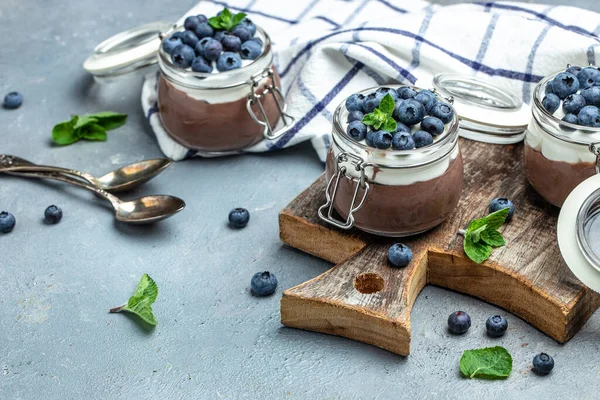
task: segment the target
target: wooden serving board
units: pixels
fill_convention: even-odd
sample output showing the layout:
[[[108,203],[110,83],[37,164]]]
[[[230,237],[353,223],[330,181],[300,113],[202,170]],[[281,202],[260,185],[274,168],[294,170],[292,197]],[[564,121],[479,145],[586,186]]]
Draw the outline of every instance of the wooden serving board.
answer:
[[[460,144],[465,163],[463,193],[458,207],[449,220],[425,234],[397,240],[381,238],[355,230],[343,231],[327,225],[318,218],[317,208],[325,203],[325,179],[323,175],[281,211],[279,218],[281,240],[286,244],[336,264],[331,270],[305,283],[284,291],[281,303],[281,321],[286,326],[336,335],[372,344],[402,355],[410,353],[410,312],[416,298],[425,285],[430,284],[468,294],[499,306],[524,319],[559,342],[566,342],[578,331],[600,304],[600,295],[585,287],[570,271],[561,257],[556,236],[558,209],[545,202],[526,182],[522,160],[522,145],[492,145],[461,139]],[[467,258],[462,250],[463,238],[456,233],[472,220],[487,215],[489,201],[495,197],[508,197],[516,204],[516,211],[512,221],[500,228],[508,245],[494,250],[490,259],[479,266]],[[413,250],[413,261],[404,269],[392,269],[387,263],[387,248],[396,241],[406,243]]]

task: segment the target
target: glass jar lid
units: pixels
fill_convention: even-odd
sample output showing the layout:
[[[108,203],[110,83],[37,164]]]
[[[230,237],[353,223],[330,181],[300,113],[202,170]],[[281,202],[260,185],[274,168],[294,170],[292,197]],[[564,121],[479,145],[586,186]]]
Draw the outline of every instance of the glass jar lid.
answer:
[[[488,82],[472,77],[456,74],[439,74],[433,77],[433,87],[443,97],[454,98],[453,106],[460,119],[460,135],[466,138],[478,141],[495,144],[508,144],[517,143],[524,139],[525,131],[531,118],[531,109],[515,94],[500,88]]]
[[[157,53],[160,47],[162,33],[167,31],[172,27],[171,23],[163,21],[157,21],[136,27],[117,34],[102,42],[95,48],[93,53],[83,64],[84,69],[91,74],[97,77],[107,77],[120,75],[128,73],[152,64],[157,63]]]

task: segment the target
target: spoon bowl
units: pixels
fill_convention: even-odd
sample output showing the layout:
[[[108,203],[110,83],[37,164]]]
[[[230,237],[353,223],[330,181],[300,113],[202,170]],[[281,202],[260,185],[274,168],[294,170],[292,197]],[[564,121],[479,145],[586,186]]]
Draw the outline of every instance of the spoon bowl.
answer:
[[[142,184],[152,179],[159,174],[171,164],[171,161],[167,159],[152,159],[138,162],[122,167],[103,176],[95,179],[96,186],[105,190],[113,192],[117,192],[129,190]]]
[[[173,196],[163,195],[151,195],[129,201],[121,201],[115,208],[115,216],[118,221],[131,224],[144,224],[153,223],[164,219],[174,215],[184,209],[186,204],[183,200]]]

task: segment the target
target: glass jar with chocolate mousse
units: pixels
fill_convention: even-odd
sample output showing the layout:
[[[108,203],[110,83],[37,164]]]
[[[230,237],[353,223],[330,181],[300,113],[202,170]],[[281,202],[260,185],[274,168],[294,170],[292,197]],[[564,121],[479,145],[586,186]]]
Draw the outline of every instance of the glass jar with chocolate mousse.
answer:
[[[377,148],[348,134],[349,113],[345,102],[336,109],[333,120],[332,143],[326,158],[327,203],[319,208],[319,216],[328,223],[342,229],[356,228],[376,235],[397,237],[413,235],[426,231],[442,223],[455,209],[460,198],[463,184],[463,164],[458,144],[459,123],[457,115],[452,114],[435,137],[434,141],[422,147],[413,145],[410,149],[398,150],[396,145],[386,149]],[[374,92],[376,88],[357,93],[362,99]],[[398,86],[391,85],[378,90],[395,90]]]
[[[577,101],[581,91],[573,87],[571,91],[573,96],[560,93],[562,100],[552,95],[552,83],[560,73],[556,73],[540,81],[534,91],[532,106],[533,117],[527,129],[524,148],[524,160],[526,176],[532,187],[546,200],[556,206],[561,207],[570,193],[583,181],[595,174],[596,156],[596,151],[593,144],[600,141],[600,128],[581,125],[578,121],[577,113],[585,104],[575,105],[571,104]],[[565,80],[573,84],[573,77],[565,76]],[[596,125],[600,126],[600,119]],[[555,101],[552,105],[552,97]],[[567,106],[562,105],[566,102]]]

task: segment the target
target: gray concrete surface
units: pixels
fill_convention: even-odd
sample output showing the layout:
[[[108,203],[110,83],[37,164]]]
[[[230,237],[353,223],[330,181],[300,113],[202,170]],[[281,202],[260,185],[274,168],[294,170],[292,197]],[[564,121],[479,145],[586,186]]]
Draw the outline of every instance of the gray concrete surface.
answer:
[[[281,245],[278,238],[277,213],[324,169],[308,145],[275,154],[178,163],[155,181],[132,195],[166,192],[186,199],[189,207],[179,216],[152,227],[131,228],[115,224],[106,205],[87,193],[60,185],[2,177],[0,181],[0,208],[12,211],[19,221],[13,234],[0,236],[0,399],[361,399],[380,398],[598,398],[600,316],[597,312],[573,340],[561,346],[517,317],[507,315],[511,328],[505,337],[494,341],[483,335],[486,316],[502,311],[479,300],[428,286],[416,301],[412,317],[412,355],[407,359],[359,342],[281,327],[279,320],[280,291],[305,281],[329,269],[329,264]],[[0,6],[0,93],[19,89],[25,96],[25,105],[17,111],[0,110],[0,150],[42,163],[59,164],[100,173],[127,162],[161,156],[139,107],[140,78],[129,77],[110,87],[96,86],[80,67],[82,62],[97,42],[127,27],[158,19],[173,20],[195,1],[138,0],[70,1],[68,7],[30,0],[2,0]],[[49,141],[52,125],[72,114],[102,110],[122,111],[131,115],[126,126],[111,133],[108,143],[80,143],[64,148],[53,148]],[[458,362],[463,350],[497,344],[507,347],[514,357],[514,372],[507,382],[468,381],[459,376]],[[107,314],[108,309],[127,301],[144,271],[157,281],[161,291],[154,308],[159,324],[153,332],[145,332],[128,316]],[[260,300],[247,293],[251,275],[266,268],[278,275],[280,286],[276,295]],[[460,308],[469,311],[475,324],[465,337],[451,337],[445,330],[447,314]],[[540,378],[529,372],[531,358],[542,350],[554,356],[557,366],[550,377]],[[250,225],[242,231],[231,231],[225,224],[228,211],[235,206],[245,206],[253,212]],[[42,222],[44,208],[52,203],[63,207],[65,217],[59,225],[49,227]]]

